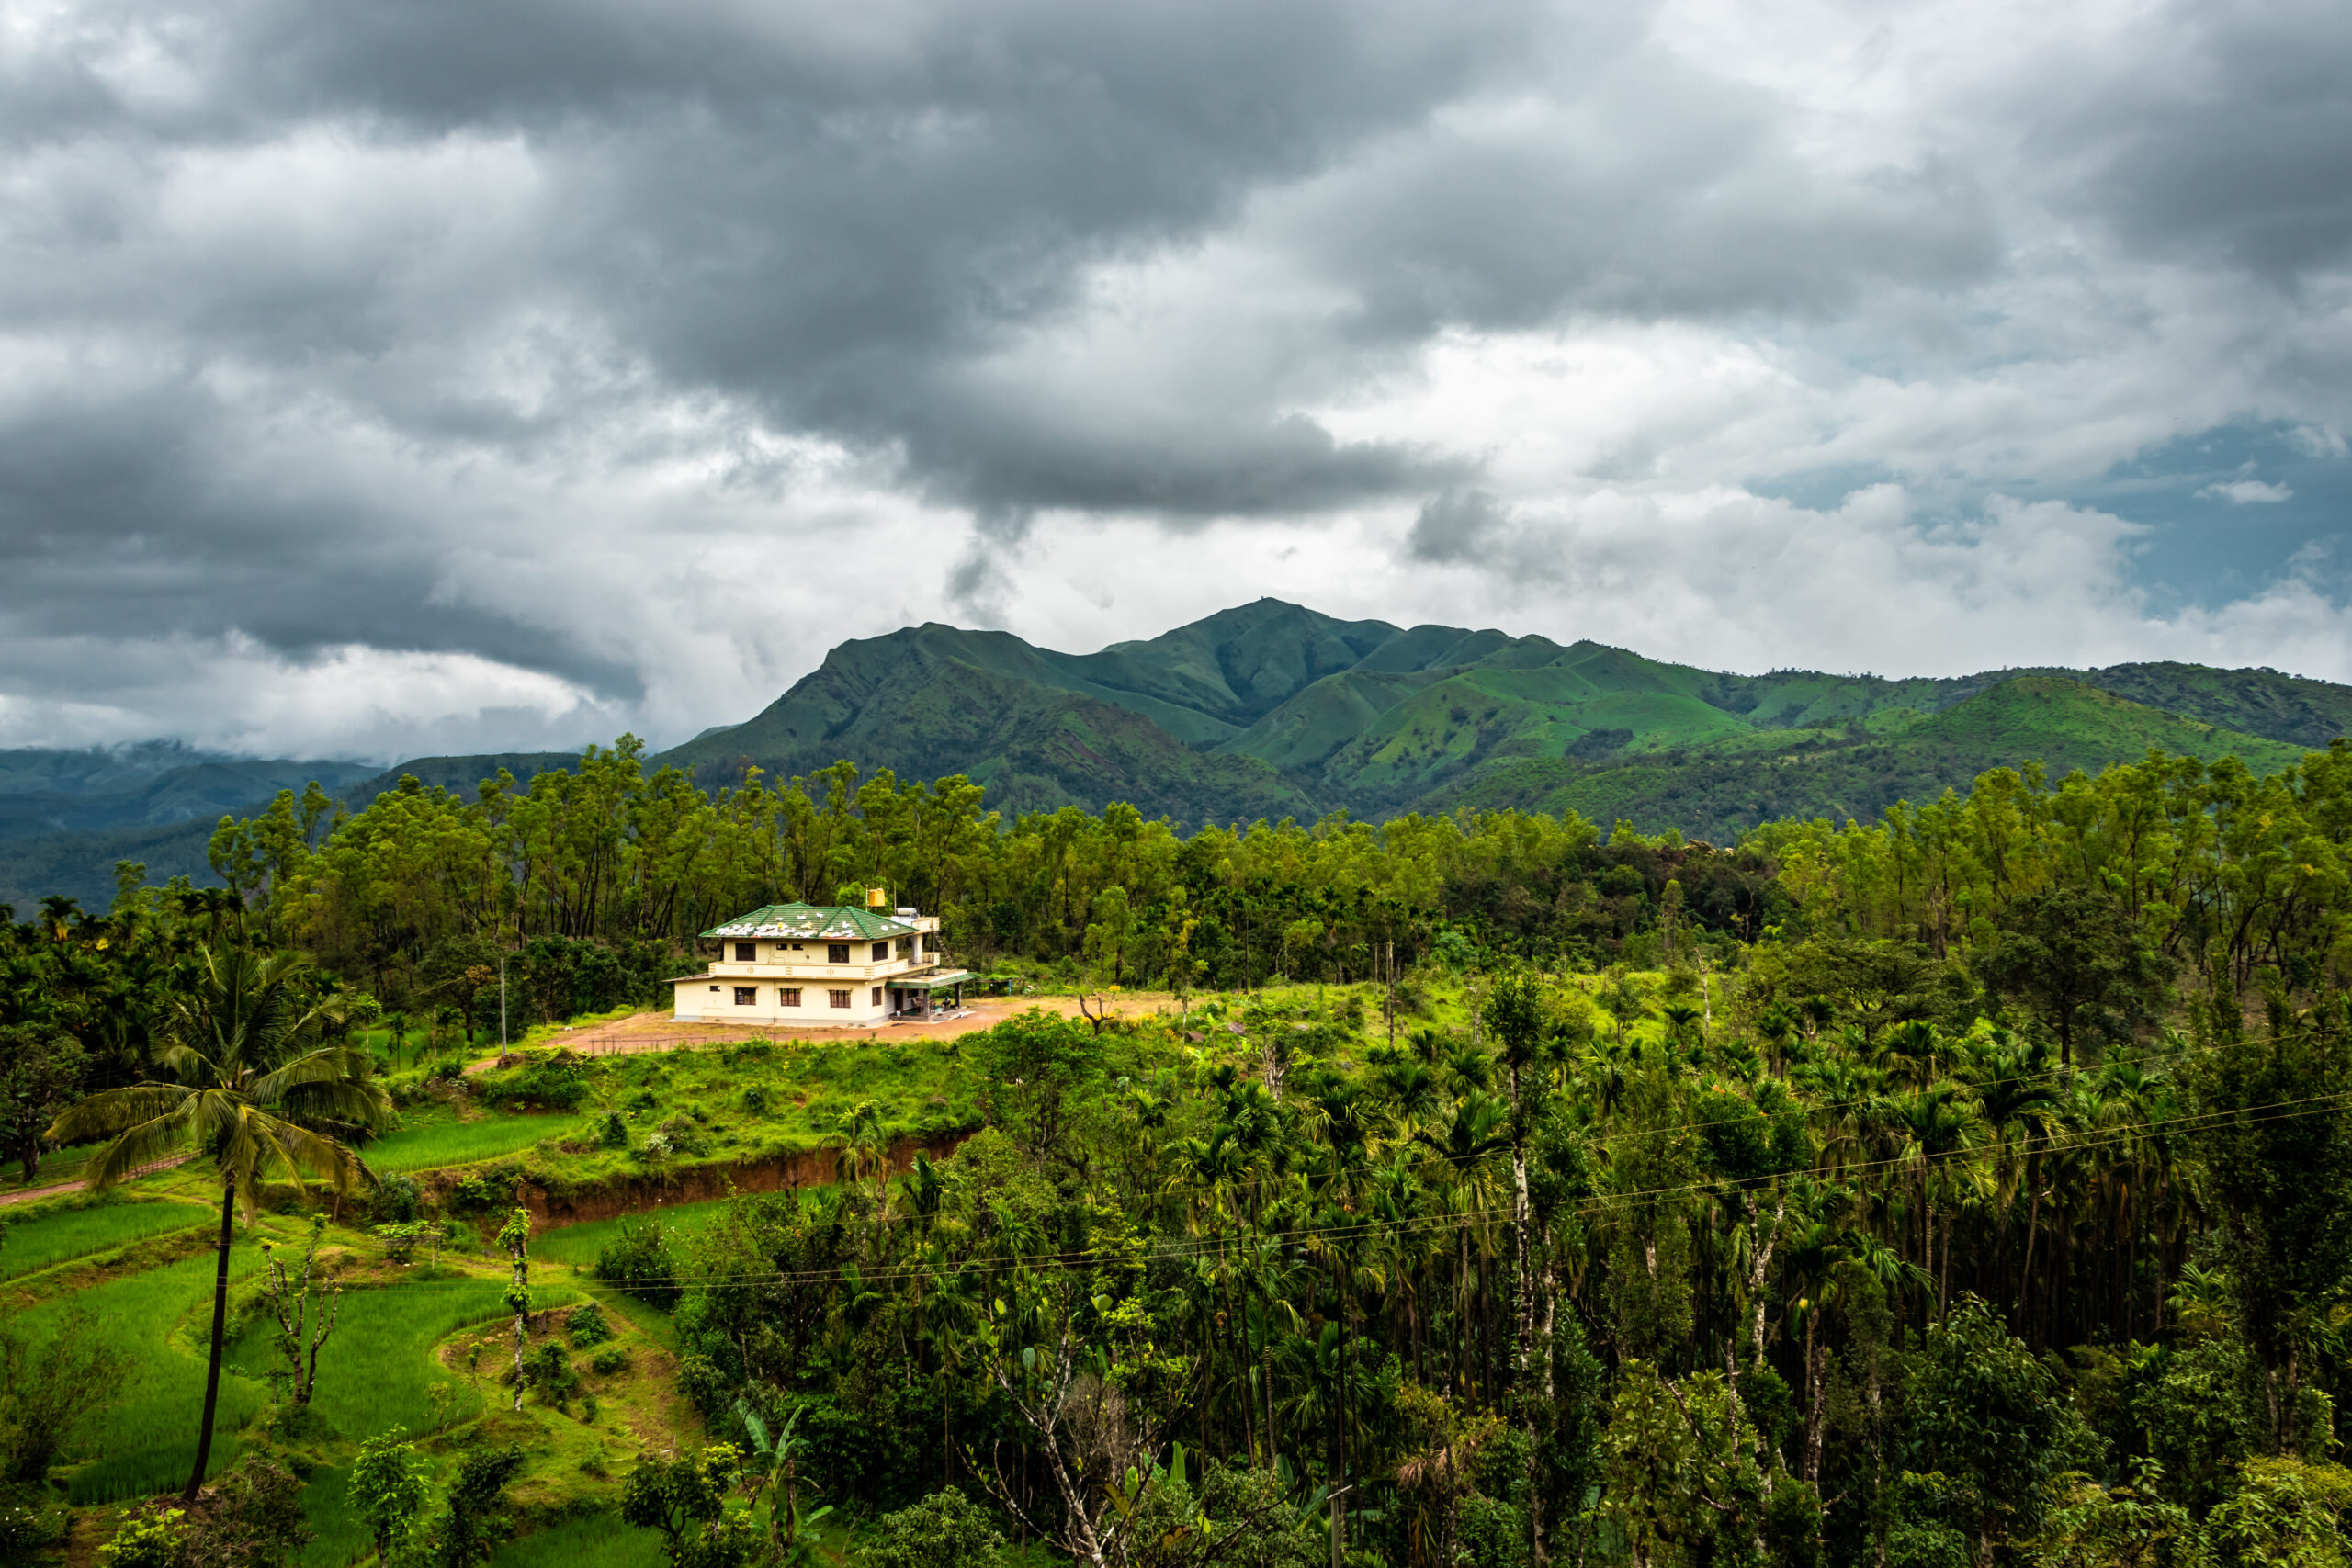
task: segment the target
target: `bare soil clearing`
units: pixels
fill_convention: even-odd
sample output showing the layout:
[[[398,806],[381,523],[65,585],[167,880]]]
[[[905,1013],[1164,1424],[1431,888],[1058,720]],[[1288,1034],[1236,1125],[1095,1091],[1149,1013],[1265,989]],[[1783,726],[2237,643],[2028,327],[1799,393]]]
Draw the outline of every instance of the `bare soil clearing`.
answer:
[[[908,1021],[865,1028],[685,1021],[650,1011],[588,1027],[560,1031],[541,1043],[589,1055],[666,1051],[684,1046],[737,1043],[748,1040],[893,1043],[912,1039],[949,1039],[987,1029],[1008,1018],[1035,1008],[1065,1017],[1080,1016],[1080,999],[1072,995],[977,999],[956,1012],[926,1021]],[[1172,998],[1163,993],[1123,992],[1106,999],[1114,1016],[1143,1017],[1173,1005]],[[494,1053],[469,1064],[468,1074],[489,1070],[498,1064]],[[1099,1014],[1105,999],[1089,997],[1089,1007]]]

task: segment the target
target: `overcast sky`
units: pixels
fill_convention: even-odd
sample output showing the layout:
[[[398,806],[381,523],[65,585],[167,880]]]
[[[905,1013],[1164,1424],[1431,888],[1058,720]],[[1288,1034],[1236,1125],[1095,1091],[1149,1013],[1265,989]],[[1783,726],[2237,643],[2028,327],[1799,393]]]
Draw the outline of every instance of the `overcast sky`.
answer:
[[[368,756],[573,744],[630,728],[662,744],[754,713],[843,639],[937,618],[1085,650],[1269,593],[1336,613],[1595,638],[1712,667],[1946,671],[2168,657],[2352,678],[2352,6],[1797,0],[1543,6],[1505,0],[1001,0],[151,3],[0,0],[0,745],[164,737],[279,754]]]

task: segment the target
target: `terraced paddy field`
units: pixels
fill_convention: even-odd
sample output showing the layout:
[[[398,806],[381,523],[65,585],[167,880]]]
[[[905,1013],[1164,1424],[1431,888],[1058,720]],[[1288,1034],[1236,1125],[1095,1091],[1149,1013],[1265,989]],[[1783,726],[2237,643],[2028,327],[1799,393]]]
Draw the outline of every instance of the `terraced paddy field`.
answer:
[[[403,1113],[401,1127],[366,1145],[361,1152],[372,1168],[384,1173],[406,1173],[484,1161],[520,1152],[548,1138],[580,1132],[579,1118],[566,1115],[488,1115],[465,1120],[447,1109],[437,1107]]]
[[[119,1202],[83,1207],[62,1207],[33,1216],[16,1215],[0,1245],[0,1280],[14,1279],[160,1235],[204,1228],[218,1220],[211,1206],[183,1202]]]

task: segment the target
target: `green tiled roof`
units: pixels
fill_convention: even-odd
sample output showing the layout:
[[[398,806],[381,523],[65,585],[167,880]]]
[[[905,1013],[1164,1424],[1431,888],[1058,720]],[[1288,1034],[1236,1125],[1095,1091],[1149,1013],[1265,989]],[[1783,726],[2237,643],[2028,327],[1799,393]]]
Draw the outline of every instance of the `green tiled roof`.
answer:
[[[764,907],[700,933],[707,939],[764,938],[796,940],[876,940],[915,933],[916,925],[869,909],[854,907],[824,907],[795,903]]]

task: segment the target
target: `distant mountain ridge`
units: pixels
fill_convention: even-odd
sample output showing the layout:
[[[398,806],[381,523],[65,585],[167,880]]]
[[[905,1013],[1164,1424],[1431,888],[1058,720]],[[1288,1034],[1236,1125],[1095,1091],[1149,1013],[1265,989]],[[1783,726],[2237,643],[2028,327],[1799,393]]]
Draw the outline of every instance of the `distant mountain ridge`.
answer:
[[[247,760],[162,740],[119,748],[0,750],[0,902],[22,908],[42,894],[63,893],[102,908],[110,895],[116,861],[141,862],[153,882],[185,874],[202,884],[212,883],[206,852],[211,833],[222,815],[251,816],[282,789],[301,790],[313,780],[356,809],[407,774],[469,795],[479,781],[505,768],[521,779],[577,761],[575,752],[540,752],[415,759],[390,770],[342,760]]]
[[[1993,766],[2041,763],[2054,774],[2140,758],[2151,747],[2274,772],[2352,729],[2352,687],[2281,673],[2155,661],[2090,670],[2011,669],[1951,678],[1894,679],[1788,670],[1750,676],[1666,662],[1607,645],[1453,626],[1337,619],[1282,600],[1260,599],[1161,634],[1078,655],[1037,647],[1008,633],[929,623],[835,646],[818,667],[750,720],[710,729],[650,761],[687,770],[706,788],[735,784],[754,765],[775,780],[807,774],[842,759],[914,780],[966,773],[1007,813],[1125,801],[1188,825],[1345,811],[1377,819],[1409,810],[1537,808],[1722,840],[1783,815],[1871,818],[1898,799],[1927,800]],[[204,843],[223,811],[243,815],[312,778],[356,807],[407,775],[465,794],[503,768],[523,780],[574,761],[569,752],[420,758],[379,773],[359,764],[243,761],[161,742],[103,752],[0,751],[0,901],[55,890],[103,902],[116,858],[147,862],[151,876],[205,875]]]
[[[1622,801],[1643,825],[1725,835],[1787,808],[1873,812],[1905,793],[1933,795],[1993,765],[2040,761],[2064,771],[2135,758],[2153,746],[2274,770],[2352,728],[2352,688],[2275,672],[2154,662],[2093,670],[2018,669],[1951,678],[1893,679],[1791,670],[1749,676],[1668,663],[1587,639],[1569,644],[1489,629],[1341,620],[1267,598],[1148,638],[1077,655],[1035,648],[1008,634],[929,624],[837,646],[820,667],[751,721],[707,732],[659,758],[718,785],[755,764],[775,777],[804,774],[840,758],[919,778],[961,771],[989,785],[993,803],[1011,811],[1124,800],[1192,822],[1343,808],[1370,817],[1463,805],[1566,805],[1610,820]],[[1742,791],[1803,762],[1781,789]]]

